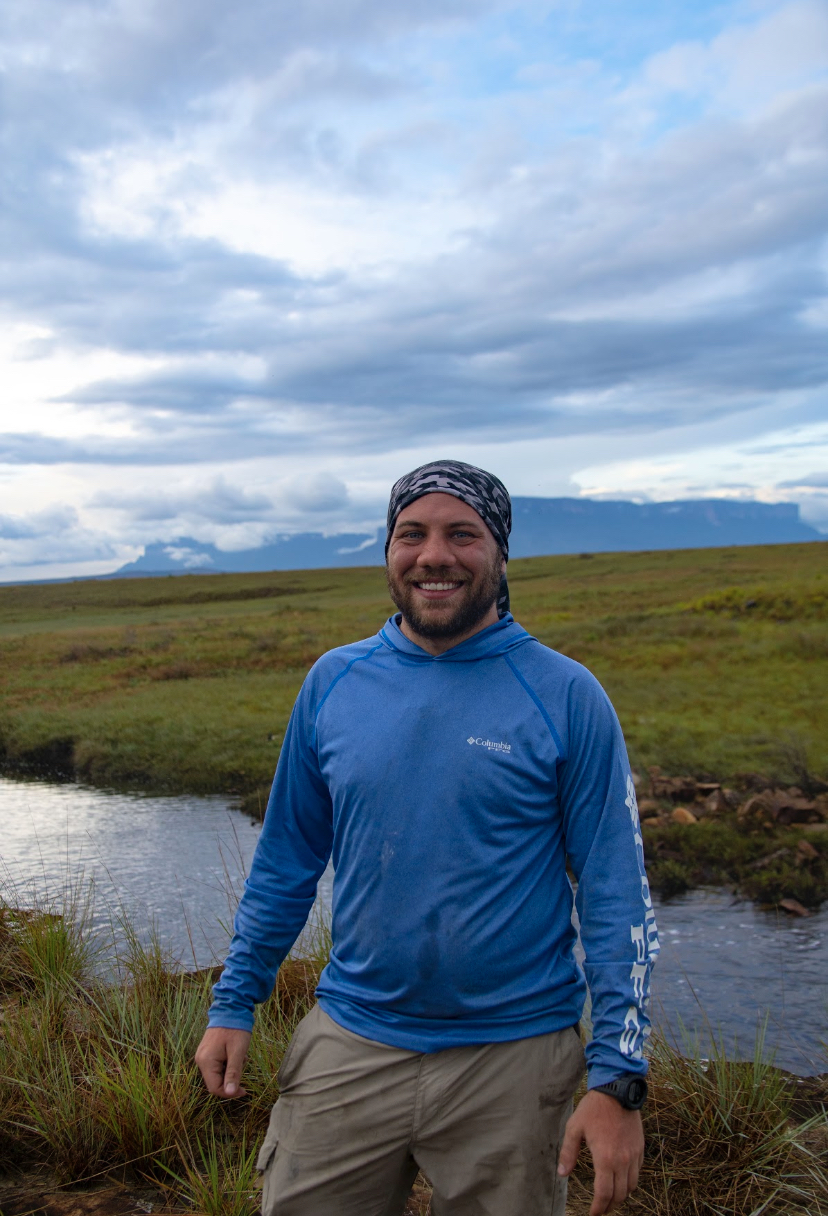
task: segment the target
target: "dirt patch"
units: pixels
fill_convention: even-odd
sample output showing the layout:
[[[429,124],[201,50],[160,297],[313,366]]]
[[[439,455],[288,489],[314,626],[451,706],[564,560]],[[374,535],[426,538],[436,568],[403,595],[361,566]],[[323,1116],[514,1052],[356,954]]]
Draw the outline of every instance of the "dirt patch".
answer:
[[[170,1211],[161,1200],[148,1199],[121,1186],[108,1186],[89,1192],[80,1192],[69,1190],[50,1190],[24,1183],[14,1186],[0,1184],[0,1216],[94,1216],[136,1216],[150,1212]]]

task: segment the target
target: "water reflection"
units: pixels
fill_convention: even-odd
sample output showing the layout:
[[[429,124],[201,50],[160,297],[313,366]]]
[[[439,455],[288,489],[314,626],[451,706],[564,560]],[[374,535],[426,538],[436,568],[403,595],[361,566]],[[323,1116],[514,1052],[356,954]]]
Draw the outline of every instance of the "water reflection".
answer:
[[[204,966],[224,956],[232,914],[261,829],[224,797],[158,797],[106,792],[81,786],[0,780],[0,875],[26,900],[41,892],[54,896],[68,877],[82,873],[96,881],[98,926],[105,926],[112,912],[123,906],[145,940],[153,921],[162,941],[185,966]],[[750,1055],[758,1018],[768,1011],[768,1040],[780,1065],[802,1073],[825,1071],[828,1066],[819,1041],[828,1039],[828,907],[807,921],[767,912],[718,892],[696,892],[656,906],[663,950],[654,977],[654,1018],[678,1034],[680,1024],[705,1035],[707,1018],[723,1035],[730,1051],[736,1037],[741,1050]],[[321,881],[318,906],[330,908],[332,873],[328,870]]]
[[[734,899],[729,893],[718,890],[691,892],[680,898],[656,906],[662,949],[654,976],[655,1017],[680,1035],[680,1024],[704,1039],[721,1032],[730,1055],[736,1038],[740,1055],[751,1056],[757,1024],[767,1015],[767,1041],[775,1050],[776,1064],[802,1074],[828,1071],[828,907],[807,919],[793,918],[781,912],[762,910],[750,903]]]
[[[73,784],[57,785],[39,781],[21,782],[0,778],[0,876],[7,895],[29,904],[39,897],[54,898],[80,875],[95,882],[95,926],[103,930],[123,909],[145,941],[153,924],[161,941],[186,966],[206,966],[225,955],[232,917],[261,829],[224,797],[157,796],[103,791]],[[329,906],[331,876],[326,873],[320,886],[321,898]]]

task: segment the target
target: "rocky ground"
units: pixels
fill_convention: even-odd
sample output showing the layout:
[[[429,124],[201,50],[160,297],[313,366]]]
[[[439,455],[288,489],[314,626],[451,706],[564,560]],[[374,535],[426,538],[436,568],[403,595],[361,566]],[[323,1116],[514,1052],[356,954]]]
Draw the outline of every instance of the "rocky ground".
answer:
[[[724,885],[762,904],[775,906],[792,915],[809,916],[828,896],[828,787],[810,778],[807,787],[773,785],[758,774],[743,773],[734,787],[686,776],[668,776],[655,767],[636,779],[648,872],[652,887],[666,898],[700,885]]]

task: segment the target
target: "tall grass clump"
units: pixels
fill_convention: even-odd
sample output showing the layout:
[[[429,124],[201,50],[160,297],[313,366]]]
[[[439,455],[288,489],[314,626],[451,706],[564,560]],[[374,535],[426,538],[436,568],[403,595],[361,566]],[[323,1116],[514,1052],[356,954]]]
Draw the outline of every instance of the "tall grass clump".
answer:
[[[728,1060],[722,1040],[712,1044],[709,1057],[702,1057],[698,1043],[685,1039],[680,1049],[661,1035],[652,1039],[650,1096],[644,1110],[646,1157],[637,1190],[625,1204],[624,1212],[660,1216],[822,1216],[828,1213],[828,1117],[817,1101],[809,1118],[795,1121],[796,1081],[765,1059],[764,1032],[758,1032],[752,1061]],[[573,1212],[585,1212],[590,1179],[584,1162],[580,1163],[573,1194]]]
[[[186,1202],[200,1212],[252,1216],[255,1148],[278,1094],[276,1078],[284,1051],[297,1023],[311,1007],[319,971],[326,960],[326,936],[321,928],[307,940],[314,958],[288,960],[281,969],[272,998],[260,1008],[246,1076],[247,1099],[222,1104],[205,1092],[192,1057],[204,1028],[217,968],[182,973],[151,931],[144,939],[123,912],[114,917],[107,938],[94,941],[92,893],[60,910],[49,902],[20,910],[8,898],[0,907],[0,1178],[3,1171],[40,1169],[58,1185],[75,1185],[105,1176],[151,1184],[173,1203]]]
[[[236,1141],[218,1137],[213,1126],[193,1145],[187,1142],[182,1174],[168,1170],[178,1196],[204,1216],[255,1216],[260,1209],[261,1198],[255,1164],[258,1152],[258,1145],[249,1146],[244,1128]]]
[[[87,981],[93,969],[98,946],[91,931],[94,895],[94,886],[81,880],[67,884],[62,897],[56,900],[36,900],[33,908],[25,909],[15,906],[21,901],[21,893],[14,890],[0,891],[0,997],[9,993],[28,993],[36,997],[69,993],[78,985]]]
[[[278,1091],[277,1075],[284,1051],[300,1019],[309,1010],[330,943],[324,924],[306,932],[301,945],[308,956],[288,959],[280,970],[272,997],[259,1008],[245,1074],[246,1099],[224,1103],[206,1094],[193,1063],[218,967],[182,974],[154,937],[145,942],[126,919],[120,920],[104,958],[74,936],[91,920],[64,918],[50,905],[19,912],[6,902],[0,922],[0,1171],[42,1171],[37,1193],[47,1184],[74,1186],[105,1177],[154,1187],[160,1204],[182,1205],[204,1216],[253,1216],[257,1209],[255,1155]],[[764,1060],[761,1036],[752,1063],[730,1061],[721,1043],[706,1060],[694,1044],[675,1045],[658,1038],[653,1049],[650,1102],[644,1112],[649,1151],[638,1189],[623,1210],[648,1216],[828,1216],[828,1120],[817,1102],[804,1117],[796,1105],[791,1079]],[[573,1178],[569,1211],[576,1216],[588,1211],[592,1177],[584,1160]],[[428,1187],[423,1183],[409,1201],[409,1212],[428,1212]]]

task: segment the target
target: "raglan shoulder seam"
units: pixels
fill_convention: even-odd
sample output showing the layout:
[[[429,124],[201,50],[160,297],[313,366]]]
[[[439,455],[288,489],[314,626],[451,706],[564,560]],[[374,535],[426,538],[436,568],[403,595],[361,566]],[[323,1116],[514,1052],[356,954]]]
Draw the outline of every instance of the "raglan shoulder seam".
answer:
[[[544,705],[539,697],[513,661],[508,653],[503,656],[508,666],[517,680],[534,703],[547,727],[557,748],[561,760],[565,759],[564,748],[560,736],[553,723]]]
[[[379,642],[365,654],[355,656],[331,681],[318,704],[314,718],[314,723],[312,735],[312,744],[315,744],[318,719],[326,701],[339,681],[343,679],[351,670],[356,663],[370,659],[376,652],[382,648],[383,643]]]

